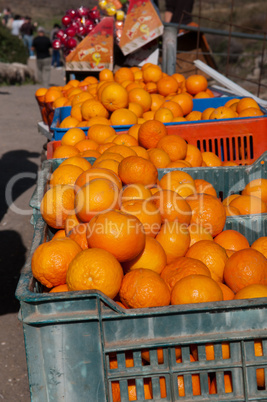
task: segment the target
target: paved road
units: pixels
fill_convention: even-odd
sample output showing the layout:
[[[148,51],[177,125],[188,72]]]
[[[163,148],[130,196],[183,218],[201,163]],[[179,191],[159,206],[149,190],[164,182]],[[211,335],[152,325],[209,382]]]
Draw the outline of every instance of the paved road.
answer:
[[[40,112],[33,94],[40,85],[21,85],[23,86],[0,87],[0,138],[1,142],[0,153],[0,276],[0,395],[0,401],[17,402],[29,402],[30,398],[22,325],[18,318],[19,304],[14,295],[20,272],[26,260],[30,247],[33,234],[33,230],[30,220],[31,211],[28,205],[35,186],[37,172],[40,167],[40,157],[43,145],[47,140],[37,132],[37,124],[41,119]],[[64,70],[52,70],[50,85],[64,85]],[[6,204],[5,191],[12,187],[11,197],[13,201],[11,205]],[[35,68],[35,60],[30,60],[31,66]]]

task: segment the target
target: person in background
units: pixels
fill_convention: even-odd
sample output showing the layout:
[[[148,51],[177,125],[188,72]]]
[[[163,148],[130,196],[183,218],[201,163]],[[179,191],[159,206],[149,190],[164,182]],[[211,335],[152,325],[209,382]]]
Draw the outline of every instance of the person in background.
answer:
[[[192,11],[194,3],[194,0],[165,0],[165,17],[164,15],[165,22],[177,23],[184,24],[188,24],[192,22],[192,18],[190,14]]]
[[[11,9],[9,7],[5,7],[7,8],[4,8],[2,18],[2,24],[7,27],[9,28],[11,27],[11,23],[13,18],[12,17]]]
[[[52,52],[52,67],[61,68],[60,59],[60,51],[57,49],[53,49]],[[57,35],[57,33],[61,28],[59,24],[55,23],[52,30],[51,29],[50,38],[51,43],[56,39],[57,39],[56,33]]]
[[[13,22],[12,20],[11,34],[16,36],[20,36],[20,29],[24,21],[20,16],[21,15],[15,15],[14,18]]]
[[[24,22],[20,28],[20,33],[22,37],[23,41],[25,45],[28,49],[30,58],[35,58],[34,51],[33,53],[32,48],[33,34],[36,28],[37,24],[37,23],[32,24],[31,19],[30,17],[26,16]]]
[[[37,30],[38,34],[34,39],[32,43],[32,51],[36,51],[37,77],[39,83],[41,83],[43,87],[48,88],[50,83],[51,61],[50,50],[52,46],[49,37],[45,36],[45,31],[43,27],[39,27]]]

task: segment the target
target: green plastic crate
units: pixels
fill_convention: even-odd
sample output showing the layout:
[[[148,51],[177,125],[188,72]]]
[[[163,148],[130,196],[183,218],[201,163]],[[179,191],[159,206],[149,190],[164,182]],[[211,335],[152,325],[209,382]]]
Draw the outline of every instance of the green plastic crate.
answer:
[[[195,179],[204,179],[212,184],[217,192],[217,196],[221,198],[222,200],[232,193],[241,193],[247,183],[253,179],[262,178],[267,178],[267,151],[251,165],[246,165],[234,167],[216,167],[184,168],[178,169],[184,171],[191,175]],[[32,223],[36,224],[36,211],[40,211],[40,204],[47,187],[47,182],[51,173],[62,163],[63,159],[53,159],[48,161],[43,162],[42,169],[39,173],[38,177],[38,181],[30,201],[30,205],[33,209]],[[225,228],[229,228],[227,222],[236,222],[236,226],[241,226],[248,225],[248,231],[251,231],[250,226],[247,222],[251,219],[252,215],[246,217],[243,215],[232,218],[227,216]],[[168,171],[177,170],[177,168],[172,169],[158,169],[158,176],[160,180]],[[91,164],[94,162],[95,158],[87,158]],[[254,234],[254,239],[257,234],[253,228]]]
[[[31,252],[28,260],[22,271],[15,296],[20,300],[20,318],[23,324],[31,398],[33,402],[59,401],[74,402],[114,402],[112,398],[112,382],[119,382],[122,402],[128,401],[127,385],[132,381],[136,385],[138,401],[144,401],[144,380],[150,381],[154,401],[267,401],[267,387],[258,388],[256,378],[256,370],[263,369],[267,380],[267,314],[266,299],[239,300],[144,309],[122,309],[113,301],[98,291],[87,291],[60,293],[42,293],[42,287],[31,275],[31,255],[39,244],[50,238],[51,234],[47,226],[39,215],[36,223]],[[192,375],[199,377],[201,390],[200,395],[193,395],[192,382]],[[233,391],[227,394],[224,389],[224,372],[231,376]],[[185,387],[185,396],[178,396],[177,376],[183,376]],[[205,345],[214,343],[215,360],[207,360]],[[230,350],[230,358],[222,359],[222,342],[229,342]],[[260,340],[263,348],[263,356],[255,356],[254,347],[254,340]],[[209,384],[215,377],[217,385],[217,395],[209,395]],[[181,347],[182,362],[176,362],[175,347]],[[126,367],[125,360],[126,356],[132,356],[134,363],[134,367]],[[109,363],[110,358],[116,356],[118,368],[111,369]],[[150,361],[145,364],[142,358],[142,351],[149,351]],[[164,360],[159,362],[157,355],[157,348],[163,348]],[[193,348],[198,357],[196,361],[190,361],[190,352]],[[164,382],[166,387],[166,397],[160,392],[160,383]]]

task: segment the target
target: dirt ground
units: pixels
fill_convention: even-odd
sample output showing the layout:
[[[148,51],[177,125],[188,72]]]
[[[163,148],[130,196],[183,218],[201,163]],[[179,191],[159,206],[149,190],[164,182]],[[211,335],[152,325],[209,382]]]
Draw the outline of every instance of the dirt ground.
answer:
[[[27,374],[27,368],[22,325],[18,319],[19,303],[14,296],[20,273],[28,255],[33,234],[33,228],[30,222],[31,210],[29,202],[35,186],[38,170],[40,166],[40,158],[43,147],[47,139],[38,132],[37,125],[41,118],[40,112],[34,96],[35,91],[41,85],[21,85],[23,86],[0,87],[0,137],[1,141],[0,156],[0,239],[0,335],[0,401],[17,402],[30,402],[30,395]],[[64,85],[64,70],[58,70],[52,69],[50,85]],[[5,191],[12,187],[12,205],[7,205]],[[35,60],[30,60],[31,66],[35,67]]]

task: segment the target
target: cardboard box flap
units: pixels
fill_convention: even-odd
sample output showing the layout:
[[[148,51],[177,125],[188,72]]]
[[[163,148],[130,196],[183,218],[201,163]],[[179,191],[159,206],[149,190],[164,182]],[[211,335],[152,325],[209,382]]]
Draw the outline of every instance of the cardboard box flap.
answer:
[[[126,55],[142,47],[147,43],[162,35],[164,28],[160,18],[150,0],[131,0],[126,17],[124,27],[120,41],[119,45],[124,55]]]
[[[99,71],[105,68],[113,69],[113,48],[114,42],[113,38],[114,20],[112,17],[104,17],[96,27],[88,34],[66,58],[66,70],[70,71],[73,70]]]

